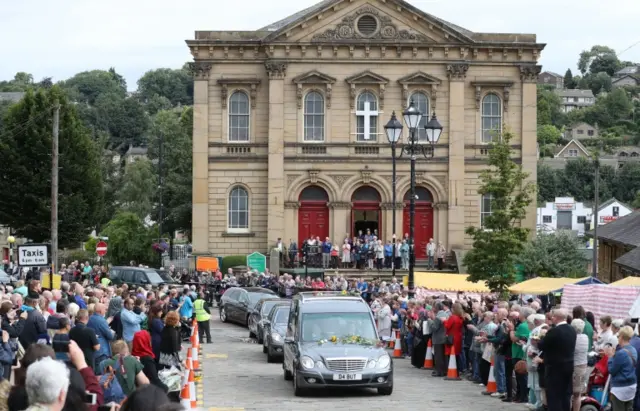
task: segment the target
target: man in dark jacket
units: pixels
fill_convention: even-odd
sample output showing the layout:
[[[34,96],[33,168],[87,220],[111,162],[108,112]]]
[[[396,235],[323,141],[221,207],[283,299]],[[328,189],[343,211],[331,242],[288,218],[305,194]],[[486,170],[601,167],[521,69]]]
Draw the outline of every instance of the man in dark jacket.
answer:
[[[36,308],[38,300],[27,297],[24,308],[27,313],[27,317],[22,332],[19,337],[19,342],[26,351],[30,345],[37,342],[39,338],[47,333],[46,324],[44,317]]]
[[[572,380],[574,355],[576,338],[576,331],[566,322],[568,315],[568,311],[564,309],[557,309],[552,311],[552,321],[555,326],[548,331],[545,336],[539,343],[539,349],[544,353],[545,375],[547,406],[550,411],[571,411]]]

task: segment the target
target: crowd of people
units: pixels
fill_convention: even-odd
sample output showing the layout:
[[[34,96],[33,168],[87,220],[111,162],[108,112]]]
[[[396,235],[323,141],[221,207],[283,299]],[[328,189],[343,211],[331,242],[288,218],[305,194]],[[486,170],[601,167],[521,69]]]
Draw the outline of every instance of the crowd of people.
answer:
[[[195,319],[204,325],[200,328],[202,342],[211,342],[208,324],[210,308],[204,300],[203,288],[199,290],[194,286],[162,286],[158,288],[130,288],[126,285],[112,286],[108,280],[108,274],[99,267],[86,268],[88,264],[74,264],[69,271],[69,279],[80,280],[73,282],[62,281],[60,289],[44,290],[35,275],[24,276],[30,272],[17,272],[23,278],[12,286],[0,286],[0,327],[2,331],[0,346],[0,411],[121,410],[180,410],[179,391],[168,385],[168,376],[182,372],[184,365],[181,354],[183,335],[180,330]]]

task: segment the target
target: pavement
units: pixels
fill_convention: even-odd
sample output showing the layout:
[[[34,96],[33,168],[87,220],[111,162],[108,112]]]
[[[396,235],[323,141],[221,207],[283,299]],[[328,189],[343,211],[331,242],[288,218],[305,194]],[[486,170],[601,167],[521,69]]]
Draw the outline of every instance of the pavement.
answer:
[[[407,358],[394,360],[394,393],[390,396],[379,396],[375,390],[360,389],[352,390],[323,390],[312,392],[305,397],[294,397],[292,382],[284,380],[281,363],[268,364],[259,344],[248,336],[248,330],[243,326],[220,322],[217,310],[212,310],[211,329],[213,344],[201,344],[202,352],[200,361],[203,372],[202,382],[198,384],[198,405],[200,410],[217,411],[247,411],[251,410],[310,411],[318,410],[333,411],[361,409],[369,411],[452,410],[496,411],[503,410],[521,411],[527,408],[521,404],[510,404],[480,394],[483,388],[467,381],[446,381],[441,378],[431,377],[431,371],[415,369]]]

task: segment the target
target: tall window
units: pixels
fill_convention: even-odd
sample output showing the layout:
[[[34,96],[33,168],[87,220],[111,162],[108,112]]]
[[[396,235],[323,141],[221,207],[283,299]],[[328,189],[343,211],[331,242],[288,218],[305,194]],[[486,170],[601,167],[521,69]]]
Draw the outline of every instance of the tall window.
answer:
[[[247,190],[240,186],[234,186],[229,195],[228,212],[228,232],[247,232],[249,228],[249,198]]]
[[[250,114],[249,97],[244,91],[236,91],[231,96],[229,102],[229,141],[239,142],[249,141],[249,132]]]
[[[324,97],[318,92],[313,91],[306,94],[304,101],[304,141],[324,141],[324,124],[325,120],[324,109]]]
[[[424,128],[429,119],[429,102],[427,97],[424,93],[420,92],[416,92],[411,95],[410,100],[413,100],[415,107],[422,113],[422,117],[418,125],[417,135],[419,142],[428,142],[425,128]]]
[[[482,142],[492,142],[492,134],[501,131],[502,121],[502,110],[500,98],[495,94],[488,94],[483,98],[482,105]]]
[[[492,210],[491,203],[493,196],[490,194],[484,194],[483,196],[482,194],[481,207],[481,226],[485,228],[485,218],[490,215],[492,214]]]
[[[377,124],[378,116],[377,97],[370,92],[363,92],[358,96],[356,108],[357,124],[356,135],[357,133],[357,141],[375,141],[377,138]]]

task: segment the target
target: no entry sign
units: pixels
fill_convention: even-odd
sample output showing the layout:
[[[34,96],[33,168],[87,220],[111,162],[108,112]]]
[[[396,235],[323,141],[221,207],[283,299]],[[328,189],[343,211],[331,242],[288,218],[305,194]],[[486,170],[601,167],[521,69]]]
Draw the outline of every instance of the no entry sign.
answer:
[[[98,256],[102,257],[106,255],[107,253],[107,243],[103,241],[101,241],[96,244],[96,252]]]

